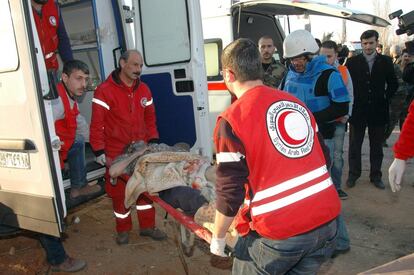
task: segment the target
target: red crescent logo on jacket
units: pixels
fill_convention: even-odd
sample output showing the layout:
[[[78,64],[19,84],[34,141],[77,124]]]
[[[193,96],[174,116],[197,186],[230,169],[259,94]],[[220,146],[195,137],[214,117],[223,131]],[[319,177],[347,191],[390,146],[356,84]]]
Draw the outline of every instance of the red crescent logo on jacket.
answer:
[[[148,103],[148,99],[146,97],[142,97],[140,102],[142,107],[145,108],[146,107]]]
[[[307,109],[297,103],[289,101],[279,101],[272,104],[269,108],[266,116],[268,133],[275,148],[283,155],[290,158],[299,158],[308,155],[312,149],[314,141],[314,131],[312,127],[310,115]]]
[[[49,18],[49,22],[52,26],[56,26],[57,24],[57,22],[55,16],[50,16]]]

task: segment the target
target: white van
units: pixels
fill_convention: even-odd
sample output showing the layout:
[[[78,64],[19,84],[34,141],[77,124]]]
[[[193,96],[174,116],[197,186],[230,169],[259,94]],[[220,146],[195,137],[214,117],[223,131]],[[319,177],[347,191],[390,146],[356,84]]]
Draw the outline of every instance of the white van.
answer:
[[[208,117],[208,102],[200,8],[198,1],[186,0],[165,1],[161,0],[133,1],[134,11],[129,10],[123,1],[99,0],[61,1],[61,10],[67,31],[72,43],[74,57],[88,63],[95,86],[106,78],[115,67],[121,48],[137,48],[144,54],[144,74],[142,78],[152,90],[157,113],[157,122],[161,141],[171,145],[179,141],[190,144],[193,151],[208,156],[212,156]],[[63,231],[63,219],[66,215],[67,204],[58,156],[59,140],[55,132],[51,108],[51,99],[56,98],[50,86],[33,18],[30,0],[0,0],[0,196],[0,224],[31,230],[57,236]],[[90,121],[91,99],[94,93],[91,88],[80,101],[80,111]],[[104,168],[93,164],[93,157],[89,151],[87,156],[92,163],[88,169],[88,179],[103,176]],[[135,42],[132,38],[131,30],[135,31]]]

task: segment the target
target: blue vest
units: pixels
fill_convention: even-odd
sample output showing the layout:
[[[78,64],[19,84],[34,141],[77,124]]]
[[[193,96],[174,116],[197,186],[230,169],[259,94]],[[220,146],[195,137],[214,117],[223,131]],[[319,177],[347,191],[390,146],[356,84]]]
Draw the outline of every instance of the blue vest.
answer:
[[[286,78],[284,90],[293,95],[305,103],[308,108],[314,113],[325,109],[331,105],[330,101],[338,102],[350,102],[346,87],[342,79],[340,74],[335,67],[326,63],[326,56],[317,56],[307,63],[304,73],[299,73],[295,71],[292,64]],[[316,83],[322,72],[331,69],[336,70],[330,74],[328,82],[328,90],[325,96],[315,96],[315,89]]]

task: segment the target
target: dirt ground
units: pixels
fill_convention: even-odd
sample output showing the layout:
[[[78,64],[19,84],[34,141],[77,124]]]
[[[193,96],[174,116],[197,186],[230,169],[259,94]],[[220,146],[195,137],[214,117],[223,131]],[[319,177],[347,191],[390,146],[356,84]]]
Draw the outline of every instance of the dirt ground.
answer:
[[[110,198],[103,196],[71,211],[68,217],[69,222],[74,217],[80,217],[80,223],[69,223],[64,246],[70,255],[84,259],[88,262],[88,268],[77,274],[186,274],[185,265],[189,274],[230,274],[230,272],[217,269],[211,266],[206,251],[207,247],[201,241],[196,244],[193,257],[185,257],[185,263],[181,262],[176,243],[175,232],[172,220],[163,221],[165,211],[157,208],[157,225],[168,233],[168,239],[160,242],[138,236],[137,223],[131,236],[129,245],[121,247],[114,243],[114,222]],[[404,180],[404,187],[400,193],[394,195],[387,186],[386,190],[379,190],[369,183],[369,167],[368,140],[365,140],[363,154],[363,174],[353,189],[343,188],[349,195],[349,199],[343,202],[343,212],[351,240],[351,251],[325,263],[318,274],[356,274],[414,252],[414,221],[413,216],[414,198],[414,161],[409,162]],[[0,274],[45,274],[47,267],[43,250],[32,234],[27,233],[11,238],[0,239]],[[384,148],[383,179],[387,184],[387,171],[392,159],[392,148]],[[388,144],[393,144],[399,133],[395,131]],[[345,151],[344,182],[348,170]],[[349,148],[346,141],[345,148]]]

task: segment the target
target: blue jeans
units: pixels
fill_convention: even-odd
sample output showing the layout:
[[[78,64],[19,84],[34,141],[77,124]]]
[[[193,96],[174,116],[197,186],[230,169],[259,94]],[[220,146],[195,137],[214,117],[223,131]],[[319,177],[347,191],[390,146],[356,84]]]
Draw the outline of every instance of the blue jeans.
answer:
[[[83,136],[77,135],[74,142],[69,151],[67,157],[67,161],[69,168],[71,187],[74,188],[79,189],[87,184],[86,174],[85,159],[85,142]]]
[[[339,215],[337,219],[338,233],[336,248],[338,250],[344,250],[348,249],[350,245],[350,241],[346,226],[342,216],[342,215],[343,214]],[[330,139],[324,139],[325,146],[326,145],[329,149],[330,153],[331,162],[328,166],[328,170],[330,171],[333,182],[337,190],[340,189],[340,184],[338,189],[338,187],[335,180],[333,175],[335,156],[336,144],[336,140],[337,130],[335,130],[335,134],[334,138]],[[345,134],[345,126],[343,129],[343,133]],[[343,145],[343,137],[342,139],[342,147]],[[342,161],[342,166],[343,164],[343,159]],[[342,154],[341,152],[341,156],[342,158]],[[342,167],[341,170],[342,172]]]
[[[347,229],[345,223],[344,219],[342,214],[338,216],[337,220],[338,232],[337,236],[336,249],[339,250],[345,250],[349,248],[350,246],[350,241]]]
[[[334,140],[333,138],[331,139],[324,139],[324,143],[328,148],[329,149],[329,153],[330,163],[327,164],[328,171],[331,171],[333,161],[334,149]]]
[[[38,238],[41,244],[45,250],[46,252],[47,262],[51,265],[58,265],[64,262],[64,261],[67,257],[67,255],[65,251],[62,243],[60,239],[56,237],[44,234],[40,234]]]
[[[337,123],[338,122],[335,123],[336,127],[333,140],[334,144],[333,157],[333,163],[331,169],[331,176],[334,184],[337,190],[341,189],[342,179],[342,175],[344,162],[343,155],[343,149],[345,134],[345,130],[346,124],[342,123]]]
[[[319,269],[320,265],[330,257],[335,249],[337,226],[336,219],[331,222],[309,232],[283,240],[273,240],[264,238],[260,236],[254,231],[244,237],[240,237],[235,247],[235,258],[234,260],[232,274],[244,274],[248,275],[255,274],[316,274]]]

